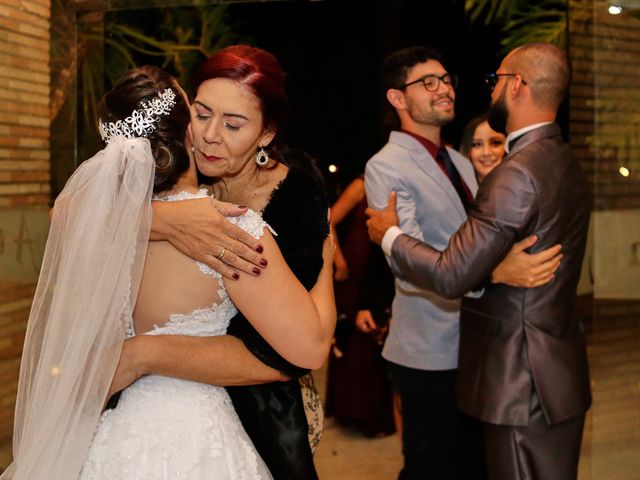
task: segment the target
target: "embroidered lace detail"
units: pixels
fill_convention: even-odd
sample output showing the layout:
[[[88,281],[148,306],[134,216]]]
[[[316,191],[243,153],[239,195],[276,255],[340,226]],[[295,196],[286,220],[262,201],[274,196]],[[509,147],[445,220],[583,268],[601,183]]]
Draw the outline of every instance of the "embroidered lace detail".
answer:
[[[199,189],[199,192],[193,193],[184,191],[176,194],[162,197],[157,195],[152,196],[154,201],[179,201],[191,199],[204,198],[209,196],[207,189]],[[131,308],[127,308],[122,315],[125,331],[125,337],[128,338],[135,336],[135,332]],[[202,271],[217,278],[222,287],[222,276],[202,263],[196,262]],[[131,293],[131,284],[129,284],[128,292]],[[207,268],[209,271],[204,271],[201,265]],[[127,304],[130,305],[131,301]]]
[[[163,196],[156,195],[152,196],[154,201],[162,201],[166,202],[175,201],[179,201],[195,199],[204,198],[210,196],[207,189],[201,188],[196,192],[192,192],[182,191],[175,194]]]
[[[201,262],[196,262],[197,265],[199,269],[202,273],[216,277],[219,279],[223,278],[222,277],[219,273],[212,269],[207,265]]]
[[[307,374],[299,379],[304,408],[308,426],[308,439],[312,453],[314,453],[318,446],[322,436],[324,425],[324,411],[320,397],[311,374]]]
[[[248,210],[246,214],[239,217],[226,217],[230,222],[237,225],[255,238],[258,239],[262,237],[264,228],[268,228],[274,236],[278,234],[265,222],[259,214],[252,210]],[[200,270],[205,274],[214,276],[220,280],[222,279],[221,275],[204,263],[196,262]]]
[[[183,191],[175,194],[162,197],[158,196],[154,196],[154,200],[168,202],[204,198],[209,196],[207,189],[199,189],[198,193],[194,193]],[[222,286],[222,276],[217,272],[205,264],[200,262],[196,262],[199,269],[204,274],[213,276],[218,279],[219,282]]]
[[[255,238],[258,239],[262,237],[264,228],[268,228],[273,235],[277,237],[277,234],[262,218],[258,213],[252,210],[248,210],[246,214],[238,217],[226,217],[230,222],[237,225],[242,228]],[[193,193],[184,191],[179,193],[162,197],[154,196],[154,200],[161,201],[179,201],[193,199],[204,198],[210,196],[207,189],[200,189],[197,193]],[[204,263],[195,262],[202,273],[216,277],[222,283],[222,276],[217,272]]]
[[[275,236],[277,236],[277,234],[268,223],[264,221],[258,213],[252,210],[248,210],[246,214],[238,217],[226,217],[230,222],[237,225],[244,230],[257,239],[261,238],[263,234],[264,228],[268,228],[271,233]]]
[[[171,315],[169,321],[160,326],[154,326],[153,330],[145,333],[145,335],[177,335],[200,336],[207,336],[224,335],[228,327],[231,318],[236,315],[237,310],[222,288],[221,291],[225,297],[221,303],[211,308],[198,309],[187,315],[181,314],[175,314]]]
[[[270,478],[241,424],[224,388],[183,380],[158,376],[148,376],[139,380],[123,392],[117,408],[104,413],[80,478],[82,480],[111,480],[116,479],[139,480],[173,480],[182,478],[192,480],[210,480],[215,478],[243,480],[254,480]]]
[[[103,413],[79,480],[173,480],[182,478],[192,480],[210,480],[215,478],[235,480],[264,480],[272,478],[244,429],[224,388],[164,376],[150,375],[140,379],[123,391],[116,408]],[[216,336],[225,334],[230,321],[238,312],[225,290],[220,274],[199,263],[200,270],[219,279],[219,303],[208,308],[198,309],[188,314],[173,314],[165,324],[155,327],[144,335]],[[241,217],[230,219],[258,239],[267,225],[257,213],[251,211]],[[195,193],[184,192],[159,199],[163,201],[177,201],[209,196],[205,189]]]
[[[193,480],[208,480],[215,478],[242,480],[271,479],[270,474],[245,431],[224,388],[180,379],[154,375],[141,378],[124,391],[116,409],[106,411],[102,416],[79,480],[109,480],[116,479],[139,480],[172,480],[182,478]],[[236,311],[225,290],[222,303],[210,308],[196,310],[188,315],[172,315],[167,323],[152,330],[146,335],[161,335],[165,334],[199,336],[223,335]]]

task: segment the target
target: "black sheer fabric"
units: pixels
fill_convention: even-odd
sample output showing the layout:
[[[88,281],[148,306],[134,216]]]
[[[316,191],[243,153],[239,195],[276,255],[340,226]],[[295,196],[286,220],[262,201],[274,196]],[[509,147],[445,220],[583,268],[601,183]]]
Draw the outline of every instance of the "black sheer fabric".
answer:
[[[308,428],[298,378],[309,372],[286,361],[260,336],[243,315],[239,313],[232,319],[227,333],[241,339],[250,351],[264,363],[284,373],[292,380],[260,385],[227,388],[235,408],[245,428],[275,479],[300,480],[312,480],[317,478],[308,439]],[[323,243],[329,232],[327,213],[329,205],[321,176],[307,156],[300,153],[289,152],[283,161],[290,169],[287,176],[273,193],[263,212],[263,218],[278,233],[275,238],[284,257],[292,271],[307,289],[313,288],[322,267],[322,251]]]

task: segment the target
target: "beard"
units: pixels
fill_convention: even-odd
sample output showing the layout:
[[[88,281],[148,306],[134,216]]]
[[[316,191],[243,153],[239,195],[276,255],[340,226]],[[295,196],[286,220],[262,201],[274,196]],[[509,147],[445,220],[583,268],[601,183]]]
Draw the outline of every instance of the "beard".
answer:
[[[430,119],[433,124],[441,127],[446,125],[452,122],[456,115],[452,112],[450,113],[437,113],[430,116]]]
[[[425,125],[432,125],[441,127],[453,122],[455,115],[453,108],[450,112],[444,111],[440,111],[436,109],[427,110],[419,103],[408,100],[409,116],[416,122]],[[454,99],[449,96],[446,97],[454,104]]]
[[[491,105],[488,112],[488,122],[490,127],[495,131],[507,135],[506,126],[509,113],[506,104],[504,92],[495,102],[494,101]]]

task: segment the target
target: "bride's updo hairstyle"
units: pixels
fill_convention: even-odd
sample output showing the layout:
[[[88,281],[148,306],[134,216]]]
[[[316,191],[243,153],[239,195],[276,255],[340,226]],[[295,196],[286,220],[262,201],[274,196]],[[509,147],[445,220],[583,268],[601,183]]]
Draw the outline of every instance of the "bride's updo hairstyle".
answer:
[[[134,111],[143,108],[143,103],[148,104],[158,98],[160,93],[169,88],[176,95],[169,113],[156,115],[153,132],[137,135],[148,138],[155,163],[154,192],[158,193],[172,188],[179,178],[189,167],[189,159],[185,146],[186,130],[190,120],[189,107],[174,78],[162,69],[151,66],[142,66],[128,72],[116,82],[112,89],[103,96],[98,107],[100,121],[104,123],[117,122],[131,116]]]
[[[240,44],[226,47],[218,51],[208,58],[197,71],[193,78],[193,91],[197,92],[202,83],[210,79],[222,78],[238,82],[251,92],[256,98],[263,117],[263,128],[277,133],[286,116],[287,106],[284,84],[285,75],[281,66],[275,56],[265,50],[247,45]]]

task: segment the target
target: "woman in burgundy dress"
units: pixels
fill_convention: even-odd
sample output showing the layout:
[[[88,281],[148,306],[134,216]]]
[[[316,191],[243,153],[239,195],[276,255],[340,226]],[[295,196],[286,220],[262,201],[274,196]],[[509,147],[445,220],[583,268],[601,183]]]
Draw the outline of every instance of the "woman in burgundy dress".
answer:
[[[326,414],[335,418],[342,423],[353,423],[367,436],[387,435],[395,431],[392,402],[392,392],[380,353],[387,330],[393,293],[393,278],[380,249],[368,239],[365,210],[367,206],[363,177],[358,177],[349,185],[331,208],[331,226],[337,227],[339,242],[336,246],[334,280],[337,310],[339,319],[333,346],[329,359]]]

